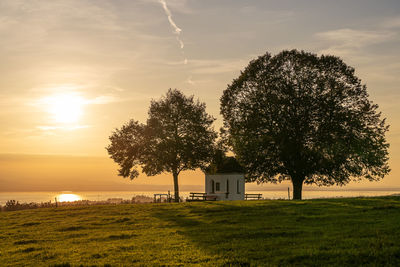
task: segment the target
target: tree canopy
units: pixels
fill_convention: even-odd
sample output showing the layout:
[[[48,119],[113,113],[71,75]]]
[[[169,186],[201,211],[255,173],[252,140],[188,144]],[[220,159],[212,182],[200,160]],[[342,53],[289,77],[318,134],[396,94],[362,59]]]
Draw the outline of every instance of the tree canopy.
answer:
[[[208,174],[229,173],[244,173],[245,171],[244,169],[240,164],[235,157],[231,156],[227,156],[225,155],[225,151],[218,149],[217,149],[210,164],[206,167],[203,171]]]
[[[366,87],[354,73],[354,68],[347,66],[339,57],[327,55],[320,56],[302,51],[292,50],[282,52],[274,56],[268,53],[250,62],[240,76],[229,85],[221,98],[221,110],[224,120],[224,126],[229,144],[246,170],[247,179],[251,181],[276,183],[285,180],[292,180],[295,199],[301,199],[302,183],[321,185],[344,185],[350,181],[365,178],[369,180],[380,180],[390,171],[388,164],[388,144],[385,138],[388,127],[378,111],[378,106],[368,99]]]
[[[132,120],[120,128],[115,130],[110,137],[111,144],[106,148],[112,159],[120,165],[119,175],[133,179],[138,176],[139,172],[136,168],[140,166],[146,175],[153,176],[165,172],[172,173],[173,177],[175,194],[175,200],[179,201],[179,193],[178,176],[181,171],[202,168],[210,161],[214,153],[215,147],[215,140],[217,135],[212,126],[215,119],[206,113],[205,108],[205,104],[194,100],[193,96],[188,97],[179,91],[170,89],[165,96],[158,100],[151,101],[146,124],[142,124],[136,121]]]

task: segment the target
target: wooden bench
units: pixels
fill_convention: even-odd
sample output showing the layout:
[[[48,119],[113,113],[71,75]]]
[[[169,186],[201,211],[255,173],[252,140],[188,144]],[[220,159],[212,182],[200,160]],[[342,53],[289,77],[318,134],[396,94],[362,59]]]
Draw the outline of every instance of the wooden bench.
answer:
[[[217,196],[209,195],[208,195],[205,193],[200,193],[192,192],[189,194],[189,198],[187,200],[188,202],[197,201],[213,201],[217,200]]]
[[[193,201],[204,201],[206,198],[206,193],[202,193],[190,192],[189,196],[190,197],[186,200],[190,202]]]
[[[246,192],[245,196],[245,200],[261,200],[262,198],[262,194],[247,194]]]

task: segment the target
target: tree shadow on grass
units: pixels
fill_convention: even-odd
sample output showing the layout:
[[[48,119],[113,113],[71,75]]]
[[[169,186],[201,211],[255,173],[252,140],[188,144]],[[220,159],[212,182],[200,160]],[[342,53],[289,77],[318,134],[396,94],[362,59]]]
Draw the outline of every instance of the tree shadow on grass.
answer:
[[[393,247],[388,246],[378,252],[374,252],[368,247],[376,241],[377,236],[369,230],[380,225],[374,219],[380,206],[389,206],[378,201],[379,207],[367,205],[361,210],[359,201],[343,200],[348,206],[343,207],[324,201],[309,201],[306,206],[303,202],[273,201],[260,201],[242,202],[231,202],[227,201],[215,202],[189,203],[178,205],[160,205],[158,209],[154,209],[153,216],[167,223],[166,227],[170,227],[214,260],[219,265],[238,266],[279,265],[355,265],[386,264],[400,261]],[[398,215],[392,214],[390,219],[395,219]],[[396,206],[400,204],[399,199],[395,199]],[[370,233],[363,237],[363,232]]]
[[[188,203],[178,206],[174,205],[168,206],[162,206],[152,214],[157,218],[168,223],[170,227],[174,228],[178,234],[182,235],[209,256],[216,260],[220,265],[237,266],[246,266],[264,264],[268,264],[268,254],[272,251],[274,246],[286,244],[287,240],[303,234],[303,231],[293,228],[284,228],[272,222],[272,216],[278,213],[286,217],[290,214],[284,210],[278,210],[275,205],[268,205],[269,209],[262,205],[243,206],[226,202],[204,202],[202,203]]]

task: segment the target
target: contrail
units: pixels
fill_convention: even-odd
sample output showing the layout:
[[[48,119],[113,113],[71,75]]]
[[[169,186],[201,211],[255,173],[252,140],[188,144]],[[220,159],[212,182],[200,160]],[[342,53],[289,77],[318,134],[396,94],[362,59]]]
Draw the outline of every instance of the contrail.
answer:
[[[182,53],[184,53],[183,49],[184,47],[184,42],[181,40],[180,35],[180,34],[182,31],[176,24],[172,18],[172,14],[167,5],[166,1],[164,0],[159,0],[167,16],[168,20],[170,24],[174,30],[175,35],[176,33],[176,38],[179,44],[180,48],[181,50],[182,48]],[[187,60],[185,57],[184,62],[184,64],[187,64]]]
[[[173,20],[172,17],[172,15],[165,1],[166,0],[159,0],[159,1],[162,5],[165,12],[171,25],[174,29],[176,34],[180,34],[181,30],[182,31],[176,24]]]

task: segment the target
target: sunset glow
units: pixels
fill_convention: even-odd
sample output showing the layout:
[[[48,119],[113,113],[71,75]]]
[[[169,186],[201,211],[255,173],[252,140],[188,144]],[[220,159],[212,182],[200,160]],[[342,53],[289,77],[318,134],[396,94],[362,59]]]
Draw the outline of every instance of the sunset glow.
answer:
[[[205,103],[207,113],[215,118],[214,129],[218,130],[223,124],[220,102],[222,93],[251,61],[268,52],[275,55],[283,50],[298,49],[321,55],[336,55],[355,70],[357,76],[366,85],[371,101],[376,104],[390,127],[387,136],[389,146],[389,165],[392,171],[379,182],[360,181],[348,185],[354,188],[400,188],[400,74],[400,1],[376,1],[354,0],[339,3],[335,1],[264,1],[260,0],[226,1],[151,0],[131,1],[33,1],[1,0],[0,5],[0,33],[3,38],[0,47],[2,77],[0,83],[0,191],[43,191],[60,192],[67,190],[78,192],[102,190],[173,190],[172,180],[166,173],[150,178],[142,173],[132,181],[118,176],[118,167],[104,148],[110,144],[109,137],[115,129],[132,119],[145,124],[151,99],[158,100],[170,88],[175,88]],[[198,169],[191,172],[182,172],[181,186],[204,186],[204,173]],[[269,183],[254,187],[270,189],[281,186]]]
[[[57,123],[62,124],[68,124],[77,123],[82,115],[83,111],[83,106],[85,102],[81,96],[75,94],[69,93],[64,93],[46,97],[42,100],[45,105],[46,111],[52,115],[52,119]]]

